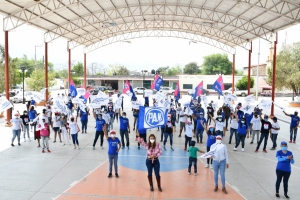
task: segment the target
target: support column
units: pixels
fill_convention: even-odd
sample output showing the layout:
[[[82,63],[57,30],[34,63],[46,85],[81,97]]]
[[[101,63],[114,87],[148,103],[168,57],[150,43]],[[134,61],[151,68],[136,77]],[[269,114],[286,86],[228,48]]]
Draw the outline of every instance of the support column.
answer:
[[[68,87],[67,85],[68,89],[68,94],[70,90],[70,86],[71,74],[71,49],[68,48]]]
[[[272,100],[274,103],[275,98],[275,94],[276,78],[276,57],[277,59],[276,53],[278,38],[278,33],[276,33],[276,37],[274,43],[273,61],[273,69],[272,80],[273,78],[272,83]],[[272,104],[271,109],[271,116],[274,116],[274,104]]]
[[[86,81],[86,53],[84,53],[84,77],[83,81],[84,79],[84,85],[83,83],[85,90],[87,86]]]
[[[248,95],[250,95],[250,91],[251,81],[251,60],[252,46],[252,40],[251,42],[251,46],[249,52],[249,56],[248,60],[249,58],[248,63],[248,88],[247,86],[248,91]]]
[[[232,95],[234,93],[235,83],[234,78],[235,80],[235,54],[233,54],[232,70]]]
[[[45,88],[47,88],[45,94],[45,102],[49,101],[48,100],[48,93],[49,89],[48,84],[49,86],[48,81],[48,44],[49,43],[45,42],[45,61],[44,65],[45,71]]]
[[[9,81],[9,46],[8,35],[8,31],[5,31],[4,36],[5,34],[4,48],[4,52],[5,70],[5,87],[6,99],[9,100],[10,98],[9,90],[10,86]],[[12,116],[11,115],[10,110],[9,108],[6,112],[6,118],[7,122],[6,126],[11,126],[10,124],[10,120]]]

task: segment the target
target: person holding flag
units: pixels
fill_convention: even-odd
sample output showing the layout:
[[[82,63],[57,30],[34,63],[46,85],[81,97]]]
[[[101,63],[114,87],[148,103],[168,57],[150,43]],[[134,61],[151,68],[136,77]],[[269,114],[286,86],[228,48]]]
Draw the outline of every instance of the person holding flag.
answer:
[[[203,85],[203,81],[202,81],[198,84],[199,85],[195,87],[195,91],[193,95],[193,100],[196,100],[198,96],[200,96],[202,93]]]

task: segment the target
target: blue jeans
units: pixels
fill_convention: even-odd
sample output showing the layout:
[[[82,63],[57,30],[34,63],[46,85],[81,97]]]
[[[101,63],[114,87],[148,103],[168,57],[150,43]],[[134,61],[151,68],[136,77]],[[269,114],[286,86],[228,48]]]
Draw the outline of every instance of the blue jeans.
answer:
[[[218,135],[222,136],[223,139],[223,131],[216,131],[216,135],[218,136]]]
[[[276,148],[277,146],[277,142],[276,144],[278,134],[272,134],[272,138],[273,146],[271,147]]]
[[[237,143],[237,129],[230,128],[230,134],[229,143],[231,143],[232,137],[234,133],[235,139],[235,143]]]
[[[112,173],[112,165],[114,165],[115,174],[116,173],[118,173],[118,162],[117,164],[118,160],[118,154],[108,154],[109,162],[109,173]]]
[[[154,169],[155,175],[156,177],[160,177],[160,163],[158,159],[153,161],[149,159],[146,159],[146,164],[148,171],[148,176],[152,176],[153,169]]]
[[[13,135],[12,140],[12,145],[16,137],[18,138],[18,143],[20,143],[20,139],[21,129],[17,129],[19,130],[12,130]]]
[[[82,128],[82,133],[85,129],[85,132],[87,130],[87,126],[88,120],[81,120]]]
[[[79,146],[78,137],[78,133],[74,134],[71,134],[72,139],[74,146],[76,142],[77,146]]]
[[[124,137],[125,135],[126,141],[126,145],[128,148],[129,144],[129,137],[128,130],[121,130],[120,128],[121,141],[123,148],[125,146]]]
[[[28,124],[26,125],[22,125],[24,126],[24,130],[23,135],[25,140],[26,133],[27,131],[27,135],[28,139],[30,138],[29,129],[29,125]]]
[[[170,138],[170,144],[172,147],[173,141],[173,133],[164,133],[164,147],[167,141],[169,135]]]
[[[190,174],[192,165],[194,166],[194,173],[197,173],[197,158],[195,158],[189,157],[189,162],[188,171]]]
[[[242,148],[244,148],[246,135],[248,133],[244,134],[237,133],[237,142],[235,146],[236,149],[239,145],[241,141],[242,144]]]
[[[204,130],[200,129],[197,129],[196,132],[196,137],[198,142],[199,142],[199,138],[200,138],[200,142],[202,143],[203,135]]]
[[[296,141],[297,133],[297,128],[293,130],[293,128],[296,128],[294,127],[290,127],[290,138],[291,142],[292,140]]]
[[[221,161],[220,162],[215,160],[213,160],[213,164],[214,176],[214,181],[216,186],[218,186],[218,178],[219,172],[220,170],[220,174],[222,186],[224,189],[225,185],[225,171],[226,165],[226,161],[225,159]]]

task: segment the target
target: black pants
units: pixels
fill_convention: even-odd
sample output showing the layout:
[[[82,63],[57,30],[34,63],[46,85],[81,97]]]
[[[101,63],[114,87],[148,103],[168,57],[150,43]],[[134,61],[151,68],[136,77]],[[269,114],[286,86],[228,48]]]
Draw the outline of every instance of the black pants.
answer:
[[[120,130],[121,140],[122,146],[124,147],[125,146],[124,137],[125,135],[126,141],[126,145],[128,148],[129,144],[129,137],[128,130]]]
[[[96,144],[99,137],[100,135],[100,146],[103,146],[103,142],[104,132],[102,131],[96,131],[95,137],[93,145],[94,147],[95,145]]]
[[[119,114],[118,113],[114,113],[114,118],[118,123],[118,121],[119,115],[118,117]]]
[[[207,164],[212,164],[213,159],[211,158],[212,159],[207,158]],[[207,146],[206,148],[208,153],[210,150],[210,146]],[[210,163],[208,162],[211,161]]]
[[[192,137],[187,137],[189,136],[185,135],[185,149],[187,149],[187,143],[190,147],[190,142],[192,139]]]
[[[143,138],[144,142],[147,143],[147,134],[140,134],[140,138]],[[140,147],[140,143],[138,141],[138,147]],[[137,136],[136,135],[136,137],[137,137]]]
[[[194,129],[193,129],[196,133],[196,128],[197,122],[198,121],[194,120]]]
[[[194,166],[194,173],[197,173],[197,158],[195,158],[189,157],[189,162],[188,171],[190,174],[192,165]]]
[[[258,150],[260,146],[263,140],[264,140],[264,145],[263,150],[266,150],[267,142],[269,134],[267,133],[261,133],[260,139],[257,147]]]
[[[210,125],[212,120],[210,116],[211,115],[207,115],[207,124]],[[213,114],[210,113],[212,116],[213,118]]]
[[[287,194],[288,190],[288,180],[290,176],[291,172],[287,172],[279,170],[276,170],[277,179],[276,182],[276,193],[279,193],[279,190],[280,184],[282,180],[283,177],[283,184],[284,190],[284,194]]]

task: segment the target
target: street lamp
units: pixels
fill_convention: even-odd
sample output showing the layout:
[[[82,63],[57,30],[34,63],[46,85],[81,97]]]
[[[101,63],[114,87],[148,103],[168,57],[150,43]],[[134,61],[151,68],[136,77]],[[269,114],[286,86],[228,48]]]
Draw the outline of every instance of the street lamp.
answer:
[[[20,66],[20,71],[22,71],[23,77],[23,90],[22,88],[23,92],[23,102],[22,100],[23,104],[25,104],[24,91],[24,77],[25,73],[27,70],[28,69],[24,66],[22,66],[21,68]]]
[[[144,88],[145,75],[148,71],[149,70],[143,70],[141,71],[143,75],[143,86]],[[143,90],[143,95],[145,91],[146,90]]]

